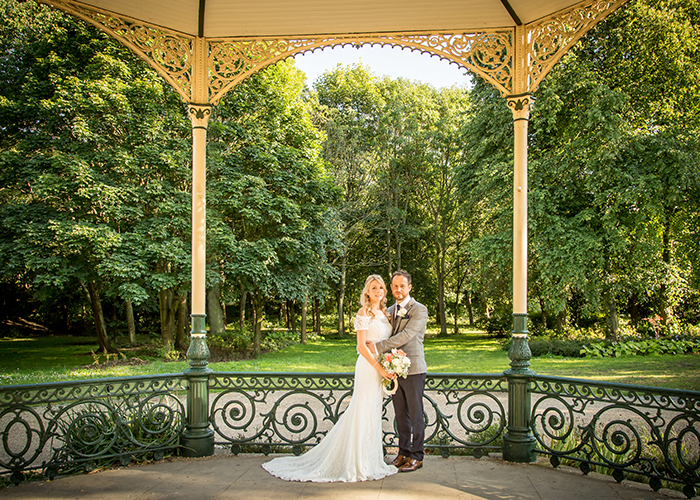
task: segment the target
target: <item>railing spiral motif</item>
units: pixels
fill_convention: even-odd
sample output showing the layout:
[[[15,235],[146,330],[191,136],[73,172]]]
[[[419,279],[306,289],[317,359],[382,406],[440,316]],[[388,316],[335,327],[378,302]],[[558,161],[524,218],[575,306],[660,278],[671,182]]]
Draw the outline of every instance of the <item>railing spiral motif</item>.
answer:
[[[142,377],[7,387],[0,389],[0,475],[9,474],[11,482],[20,483],[27,473],[39,473],[48,478],[79,470],[89,471],[102,464],[119,463],[126,466],[135,458],[160,458],[167,452],[176,449],[185,424],[184,379],[182,375]]]
[[[337,420],[347,406],[352,396],[353,379],[351,374],[244,374],[223,372],[212,374],[210,381],[211,400],[210,421],[216,437],[215,444],[229,448],[232,452],[259,451],[266,453],[290,449],[298,455],[306,447],[317,444]],[[426,421],[426,448],[439,451],[444,457],[463,449],[479,456],[489,451],[500,450],[500,439],[504,431],[506,414],[504,406],[507,388],[504,375],[429,375],[424,400],[424,417]],[[398,438],[393,423],[393,409],[388,397],[384,402],[384,433],[383,442],[386,447],[397,446]]]
[[[694,497],[700,478],[700,393],[542,376],[535,376],[532,381],[531,394],[532,402],[531,425],[538,442],[540,453],[550,455],[550,461],[555,467],[563,463],[577,465],[585,473],[594,470],[612,475],[618,482],[628,477],[647,481],[655,491],[672,483],[682,485],[684,493],[690,498]]]

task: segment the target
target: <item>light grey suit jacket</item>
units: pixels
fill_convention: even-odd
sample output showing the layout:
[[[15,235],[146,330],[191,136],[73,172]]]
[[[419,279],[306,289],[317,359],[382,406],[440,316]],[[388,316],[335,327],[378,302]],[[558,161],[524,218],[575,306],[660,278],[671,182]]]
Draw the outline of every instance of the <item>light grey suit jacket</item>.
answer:
[[[390,338],[375,344],[378,353],[383,353],[395,348],[400,348],[405,352],[411,361],[411,365],[409,369],[408,375],[427,373],[427,368],[423,346],[428,316],[428,311],[426,307],[411,298],[406,307],[406,314],[403,318],[397,317],[392,324],[392,334]],[[392,318],[395,306],[394,303],[387,311]]]

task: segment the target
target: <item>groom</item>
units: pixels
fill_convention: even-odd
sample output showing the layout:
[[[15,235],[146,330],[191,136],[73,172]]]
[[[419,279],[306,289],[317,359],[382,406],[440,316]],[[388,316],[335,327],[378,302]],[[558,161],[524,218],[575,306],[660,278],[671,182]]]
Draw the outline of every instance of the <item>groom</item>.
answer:
[[[425,360],[423,344],[428,316],[427,308],[410,297],[412,287],[410,274],[402,269],[393,273],[391,281],[391,291],[397,303],[387,309],[392,319],[392,334],[390,338],[372,345],[368,341],[368,347],[378,353],[383,353],[395,348],[401,348],[407,355],[411,361],[407,378],[398,378],[398,389],[392,398],[399,437],[399,453],[391,464],[397,467],[400,472],[412,472],[423,466],[425,426],[423,411],[423,394],[426,378],[427,366]]]

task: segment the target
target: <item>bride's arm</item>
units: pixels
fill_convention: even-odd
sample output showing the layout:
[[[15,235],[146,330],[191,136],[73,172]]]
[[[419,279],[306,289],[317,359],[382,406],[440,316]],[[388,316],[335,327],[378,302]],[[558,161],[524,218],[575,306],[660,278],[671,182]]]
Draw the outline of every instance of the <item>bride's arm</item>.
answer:
[[[357,330],[357,349],[360,355],[361,355],[379,372],[382,377],[387,378],[391,378],[391,376],[382,366],[374,355],[370,351],[367,346],[365,341],[366,339],[367,330]]]

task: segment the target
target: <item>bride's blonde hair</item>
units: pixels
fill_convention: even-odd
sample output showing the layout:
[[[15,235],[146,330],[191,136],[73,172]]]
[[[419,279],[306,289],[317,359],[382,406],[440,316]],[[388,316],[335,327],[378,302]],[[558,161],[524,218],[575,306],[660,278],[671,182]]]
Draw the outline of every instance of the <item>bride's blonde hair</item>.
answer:
[[[372,311],[372,302],[369,295],[370,286],[374,281],[378,281],[381,285],[385,292],[384,296],[380,302],[379,307],[386,317],[387,311],[386,305],[387,299],[387,289],[383,278],[379,275],[374,274],[368,276],[365,282],[360,299],[360,303],[367,313],[369,315],[374,319],[374,314]]]

